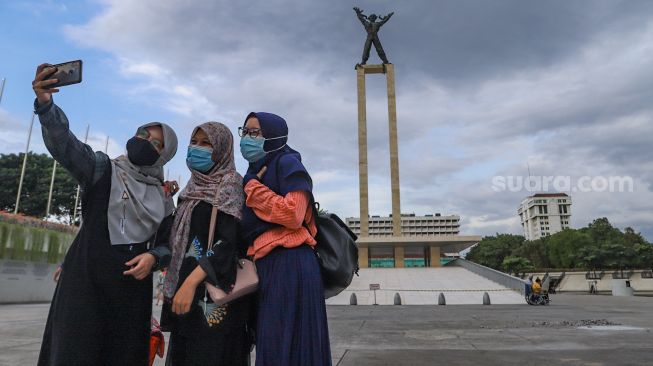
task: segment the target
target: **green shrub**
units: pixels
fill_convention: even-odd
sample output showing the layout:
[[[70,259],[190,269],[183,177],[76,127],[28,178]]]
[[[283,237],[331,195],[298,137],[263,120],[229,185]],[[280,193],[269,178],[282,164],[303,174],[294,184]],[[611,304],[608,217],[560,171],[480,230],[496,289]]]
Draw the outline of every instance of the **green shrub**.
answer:
[[[63,259],[67,250],[74,238],[75,234],[48,229],[4,222],[0,222],[0,259],[20,260],[37,262],[60,263]]]

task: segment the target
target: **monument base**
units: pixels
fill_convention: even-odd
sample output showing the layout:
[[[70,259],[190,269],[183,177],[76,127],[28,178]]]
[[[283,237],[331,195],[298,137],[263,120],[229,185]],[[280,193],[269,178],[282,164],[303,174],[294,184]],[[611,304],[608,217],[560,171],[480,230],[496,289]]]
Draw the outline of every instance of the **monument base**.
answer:
[[[359,256],[359,267],[364,268],[377,267],[394,268],[417,267],[441,267],[441,257],[446,253],[457,253],[481,241],[481,236],[455,235],[443,236],[360,236],[357,241]]]

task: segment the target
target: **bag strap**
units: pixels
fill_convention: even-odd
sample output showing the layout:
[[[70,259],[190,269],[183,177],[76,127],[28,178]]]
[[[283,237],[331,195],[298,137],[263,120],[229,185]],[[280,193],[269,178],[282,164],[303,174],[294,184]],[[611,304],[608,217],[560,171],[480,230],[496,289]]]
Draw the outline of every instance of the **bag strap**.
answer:
[[[311,232],[310,228],[308,223],[304,220],[302,222],[303,227],[305,228],[311,237],[315,238],[317,234],[317,221],[319,213],[320,204],[314,200],[312,193],[309,195],[311,196],[308,204],[307,211],[310,210],[312,211],[312,218],[316,228],[316,235],[312,235]]]
[[[217,199],[220,191],[218,187],[212,203],[212,208],[207,244],[205,255],[207,255],[213,244],[215,228],[217,220],[218,208],[217,203]],[[206,317],[207,310],[208,290],[205,284],[204,298],[203,299],[204,313]]]
[[[217,204],[217,200],[219,193],[219,188],[216,192],[213,203],[212,204],[212,209],[208,235],[207,248],[206,247],[207,252],[209,251],[212,245],[214,237],[215,228],[217,220],[218,208]]]

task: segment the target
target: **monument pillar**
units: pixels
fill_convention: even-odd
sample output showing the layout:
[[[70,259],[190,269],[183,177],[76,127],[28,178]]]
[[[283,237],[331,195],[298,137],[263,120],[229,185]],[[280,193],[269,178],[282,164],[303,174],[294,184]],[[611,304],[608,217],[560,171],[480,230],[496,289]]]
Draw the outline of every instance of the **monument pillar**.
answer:
[[[369,215],[368,192],[368,172],[367,149],[366,107],[365,72],[365,68],[359,66],[356,70],[357,74],[358,113],[358,130],[359,152],[359,187],[360,219],[360,236],[365,237],[369,235]]]
[[[397,123],[396,110],[395,83],[394,65],[390,64],[385,65],[387,85],[388,105],[389,131],[391,184],[392,200],[393,236],[401,236],[401,221],[400,198],[399,172],[398,149]]]
[[[393,236],[401,236],[401,220],[398,147],[395,84],[394,64],[380,64],[378,65],[358,65],[356,69],[357,73],[358,113],[359,161],[360,227],[360,236],[369,236],[369,207],[368,178],[366,100],[365,79],[366,74],[385,74],[387,83],[389,129],[391,184]]]

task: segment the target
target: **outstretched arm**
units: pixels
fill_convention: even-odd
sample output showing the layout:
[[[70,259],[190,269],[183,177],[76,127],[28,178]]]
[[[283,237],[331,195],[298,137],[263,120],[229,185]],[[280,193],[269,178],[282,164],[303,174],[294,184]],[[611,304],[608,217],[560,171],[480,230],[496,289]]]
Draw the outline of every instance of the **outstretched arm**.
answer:
[[[356,13],[359,20],[363,25],[366,25],[367,21],[367,19],[365,15],[363,15],[363,11],[359,8],[357,7],[355,7],[353,8]]]
[[[46,147],[53,157],[57,161],[72,174],[75,179],[84,187],[94,184],[100,177],[109,162],[106,155],[99,153],[95,154],[90,146],[78,140],[69,129],[68,119],[62,110],[53,103],[51,94],[58,91],[47,87],[57,80],[45,80],[52,70],[48,64],[38,66],[36,77],[32,84],[37,97],[34,104],[35,112],[39,117],[42,128],[42,133]]]
[[[386,23],[392,16],[395,13],[393,12],[392,12],[387,15],[388,16],[382,17],[381,23],[380,21],[380,25],[382,25]]]

